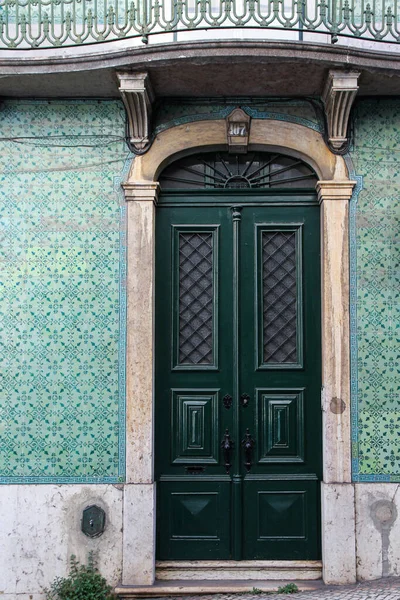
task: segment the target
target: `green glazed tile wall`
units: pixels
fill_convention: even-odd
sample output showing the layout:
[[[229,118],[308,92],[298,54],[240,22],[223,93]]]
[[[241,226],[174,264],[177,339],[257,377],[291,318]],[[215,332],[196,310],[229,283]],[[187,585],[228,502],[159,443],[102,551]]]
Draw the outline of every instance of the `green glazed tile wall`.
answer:
[[[2,259],[0,322],[2,343],[0,347],[1,372],[0,395],[0,482],[99,482],[123,480],[124,469],[125,257],[124,204],[119,184],[130,158],[124,141],[125,117],[122,105],[117,101],[19,101],[2,102],[0,128],[0,180]]]
[[[353,420],[353,480],[358,481],[400,481],[400,268],[400,102],[396,100],[358,101],[355,113],[355,135],[352,156],[356,173],[363,177],[363,188],[358,197],[356,209],[356,253],[355,276],[356,289],[357,363],[356,372],[352,372],[354,393]]]
[[[0,151],[2,263],[0,318],[1,335],[0,428],[0,482],[93,482],[122,481],[124,472],[125,266],[125,237],[124,204],[119,185],[131,161],[124,142],[125,116],[120,101],[9,101],[2,102],[0,128]],[[353,477],[355,481],[400,481],[400,395],[398,382],[400,361],[400,102],[395,100],[359,101],[355,110],[355,140],[351,156],[356,174],[363,176],[363,188],[354,207],[356,220],[352,240],[354,263],[355,316],[353,334]],[[167,106],[159,115],[159,129],[187,117]],[[198,107],[190,106],[183,113],[201,115]],[[226,111],[227,107],[207,107],[206,113]],[[309,126],[320,127],[307,113]],[[282,115],[284,119],[301,119],[298,115]]]

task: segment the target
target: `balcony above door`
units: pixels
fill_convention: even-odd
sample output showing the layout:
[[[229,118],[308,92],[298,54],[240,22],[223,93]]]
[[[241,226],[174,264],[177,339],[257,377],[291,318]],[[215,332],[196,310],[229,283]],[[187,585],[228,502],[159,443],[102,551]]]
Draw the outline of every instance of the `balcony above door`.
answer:
[[[209,41],[191,41],[121,48],[117,42],[64,49],[46,50],[1,50],[0,55],[0,95],[4,97],[83,98],[119,98],[116,70],[148,71],[150,75],[156,96],[161,97],[282,97],[321,96],[329,68],[359,69],[361,74],[358,96],[400,95],[400,64],[398,53],[355,48],[339,43],[334,45],[311,42],[264,40],[229,40],[219,41],[214,38]],[[383,51],[388,45],[381,45]]]
[[[317,96],[321,94],[328,69],[336,68],[361,70],[359,95],[400,94],[399,63],[400,45],[399,0],[373,0],[370,5],[357,0],[338,2],[334,0],[137,0],[130,2],[119,0],[0,0],[0,94],[9,97],[119,97],[116,70],[147,71],[150,76],[157,97],[269,96]]]

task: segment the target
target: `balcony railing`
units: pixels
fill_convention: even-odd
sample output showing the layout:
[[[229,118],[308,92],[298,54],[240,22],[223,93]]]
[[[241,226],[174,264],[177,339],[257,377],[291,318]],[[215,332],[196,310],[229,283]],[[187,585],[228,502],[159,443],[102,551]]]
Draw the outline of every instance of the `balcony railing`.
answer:
[[[90,44],[120,40],[136,39],[136,44],[147,43],[151,40],[170,41],[181,39],[199,39],[195,32],[208,31],[208,39],[218,39],[237,36],[231,30],[241,30],[241,36],[259,39],[291,39],[317,41],[328,41],[334,43],[342,36],[369,43],[384,42],[400,45],[400,0],[295,0],[0,0],[0,48],[17,49],[52,48]]]

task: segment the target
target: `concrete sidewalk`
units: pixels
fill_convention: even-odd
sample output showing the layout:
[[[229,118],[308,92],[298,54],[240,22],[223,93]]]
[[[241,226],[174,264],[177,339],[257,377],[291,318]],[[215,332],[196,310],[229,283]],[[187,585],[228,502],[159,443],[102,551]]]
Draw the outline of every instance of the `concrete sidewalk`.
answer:
[[[263,593],[257,594],[223,594],[209,595],[187,596],[181,596],[182,600],[282,600],[291,598],[294,600],[400,600],[400,577],[391,577],[369,582],[346,586],[324,586],[317,590],[313,591],[309,591],[292,594],[267,594]],[[166,598],[162,600],[172,600]]]

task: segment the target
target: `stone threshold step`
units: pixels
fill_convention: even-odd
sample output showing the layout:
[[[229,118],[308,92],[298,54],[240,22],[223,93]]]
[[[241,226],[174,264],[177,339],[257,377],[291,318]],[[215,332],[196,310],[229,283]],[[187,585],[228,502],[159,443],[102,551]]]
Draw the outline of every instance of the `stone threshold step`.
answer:
[[[210,580],[215,581],[270,580],[276,581],[285,580],[289,581],[298,580],[317,580],[322,578],[322,561],[316,561],[239,561],[228,560],[224,561],[156,561],[156,580],[161,581],[179,580],[184,581],[199,581]]]
[[[288,584],[288,580],[238,580],[234,581],[230,580],[226,581],[221,580],[215,581],[204,580],[190,581],[176,580],[178,581],[156,581],[154,585],[150,586],[120,585],[115,588],[115,592],[118,597],[128,599],[148,597],[195,595],[246,593],[248,594],[255,588],[264,592],[276,592],[279,588]],[[322,580],[305,581],[299,580],[294,580],[290,583],[295,583],[300,591],[312,591],[324,588]]]

